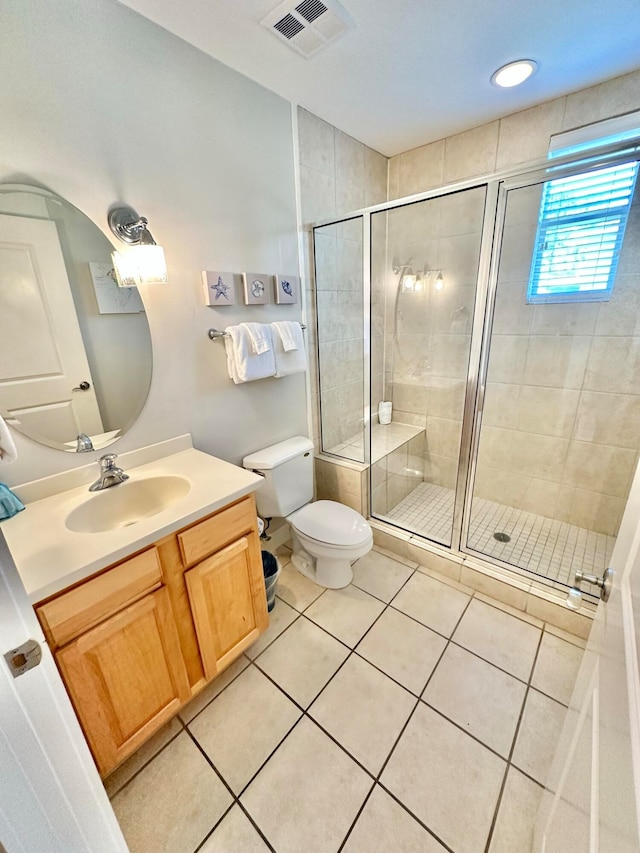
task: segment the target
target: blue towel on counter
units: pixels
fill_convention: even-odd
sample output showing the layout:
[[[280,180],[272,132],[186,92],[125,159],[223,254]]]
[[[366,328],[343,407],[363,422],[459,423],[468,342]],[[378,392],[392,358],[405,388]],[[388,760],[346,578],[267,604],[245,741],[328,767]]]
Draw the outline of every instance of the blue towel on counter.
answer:
[[[13,492],[4,484],[0,483],[0,520],[8,519],[25,509],[25,506]]]

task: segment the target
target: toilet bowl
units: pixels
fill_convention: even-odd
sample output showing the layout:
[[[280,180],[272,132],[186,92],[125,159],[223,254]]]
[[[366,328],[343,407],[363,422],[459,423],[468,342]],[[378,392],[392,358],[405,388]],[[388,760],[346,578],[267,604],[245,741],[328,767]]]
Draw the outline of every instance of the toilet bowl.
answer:
[[[353,579],[352,563],[369,552],[373,544],[372,531],[367,521],[356,511],[342,504],[333,501],[321,500],[303,507],[286,518],[291,527],[293,548],[292,561],[297,570],[321,586],[335,589],[347,586]]]
[[[260,474],[264,478],[256,496],[257,508],[263,518],[285,518],[289,523],[292,533],[293,549],[292,562],[296,569],[321,586],[337,589],[348,585],[353,577],[351,564],[368,552],[374,543],[371,527],[363,516],[346,505],[328,500],[313,501],[314,444],[307,437],[297,436],[253,453],[243,459],[243,466]]]

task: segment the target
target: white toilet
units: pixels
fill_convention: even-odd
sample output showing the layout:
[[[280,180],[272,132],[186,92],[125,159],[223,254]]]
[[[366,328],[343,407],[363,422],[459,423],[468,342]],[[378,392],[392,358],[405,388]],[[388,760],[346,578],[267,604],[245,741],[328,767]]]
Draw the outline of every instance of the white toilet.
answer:
[[[285,517],[291,527],[293,546],[292,562],[300,572],[322,586],[330,588],[341,588],[347,586],[353,578],[351,563],[369,552],[373,543],[371,527],[360,513],[340,503],[323,500],[312,503],[314,466],[313,443],[306,437],[294,437],[246,456],[243,460],[243,466],[264,475],[265,481],[256,494],[258,512],[264,518]]]

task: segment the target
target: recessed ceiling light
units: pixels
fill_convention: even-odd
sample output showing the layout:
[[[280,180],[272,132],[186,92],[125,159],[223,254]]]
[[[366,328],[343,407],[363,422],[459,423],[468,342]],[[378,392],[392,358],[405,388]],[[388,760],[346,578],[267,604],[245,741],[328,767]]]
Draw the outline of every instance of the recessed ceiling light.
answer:
[[[512,62],[505,65],[495,71],[491,78],[492,84],[505,88],[516,86],[522,83],[536,72],[538,65],[535,61],[527,59]]]

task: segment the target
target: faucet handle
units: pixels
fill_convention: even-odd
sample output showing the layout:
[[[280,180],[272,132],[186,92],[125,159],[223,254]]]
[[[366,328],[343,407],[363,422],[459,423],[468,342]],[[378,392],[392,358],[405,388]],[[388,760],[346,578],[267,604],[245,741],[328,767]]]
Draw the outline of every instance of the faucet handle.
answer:
[[[118,455],[114,453],[109,453],[99,457],[98,462],[102,470],[104,471],[115,468],[115,461]]]

